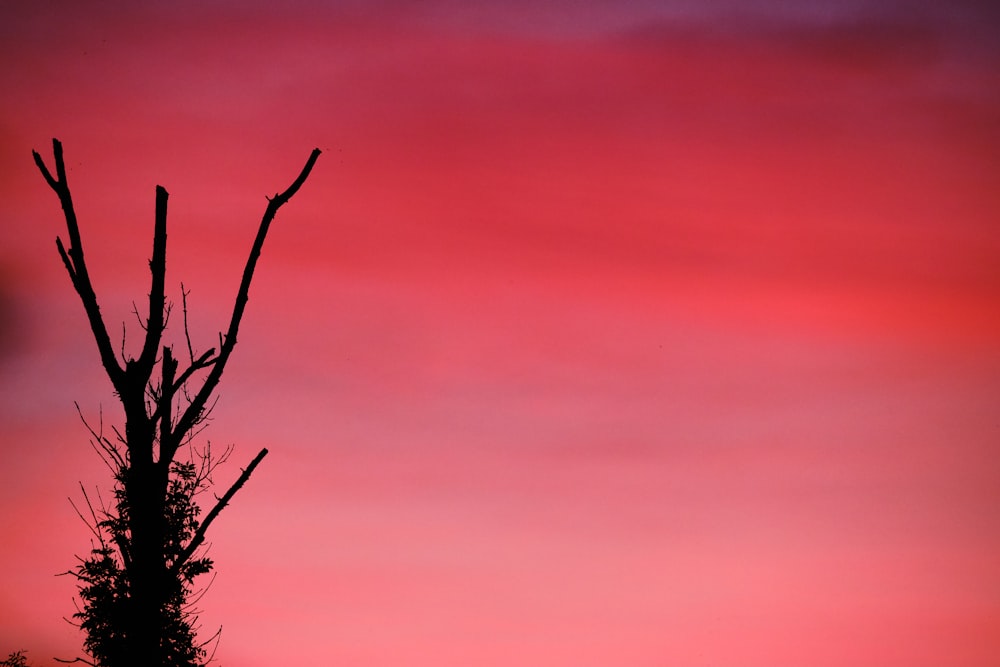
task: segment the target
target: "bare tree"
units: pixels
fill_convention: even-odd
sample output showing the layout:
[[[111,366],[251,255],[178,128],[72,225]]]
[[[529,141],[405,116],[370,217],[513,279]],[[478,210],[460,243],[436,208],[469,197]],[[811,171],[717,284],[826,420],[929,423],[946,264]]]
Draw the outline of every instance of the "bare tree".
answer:
[[[196,642],[191,609],[194,577],[211,570],[212,562],[198,552],[210,525],[251,475],[268,451],[263,448],[202,519],[194,495],[210,486],[212,471],[229,453],[214,458],[207,447],[196,451],[191,440],[201,429],[214,404],[213,396],[235,346],[251,283],[266,235],[278,210],[291,199],[307,179],[321,151],[314,149],[300,173],[288,188],[269,199],[248,257],[226,333],[220,333],[218,347],[196,355],[187,328],[187,294],[182,286],[184,325],[188,361],[183,366],[163,339],[171,310],[165,294],[167,190],[157,185],[149,299],[142,348],[137,357],[126,356],[122,340],[121,358],[117,355],[100,310],[88,270],[66,172],[61,142],[53,140],[55,177],[38,153],[33,151],[35,164],[61,202],[69,241],[68,247],[57,237],[58,252],[83,305],[105,370],[124,411],[124,434],[115,428],[113,440],[88,424],[95,447],[112,470],[115,480],[114,503],[94,502],[85,494],[89,516],[84,516],[95,536],[91,551],[71,573],[79,579],[82,607],[75,616],[86,634],[85,647],[96,665],[104,667],[151,667],[204,664],[205,646]],[[187,459],[177,456],[183,449],[189,453]]]

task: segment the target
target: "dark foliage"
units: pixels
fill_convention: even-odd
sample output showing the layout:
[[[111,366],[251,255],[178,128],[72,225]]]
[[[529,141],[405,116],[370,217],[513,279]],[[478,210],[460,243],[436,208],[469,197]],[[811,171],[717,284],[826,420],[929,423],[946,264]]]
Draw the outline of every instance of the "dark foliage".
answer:
[[[97,540],[89,556],[70,572],[80,581],[79,592],[82,608],[73,615],[86,634],[85,650],[100,665],[124,664],[132,652],[128,629],[132,612],[128,573],[125,564],[130,557],[127,546],[130,542],[128,503],[124,488],[124,477],[128,470],[123,468],[118,471],[114,491],[115,505],[109,510],[102,509],[100,517],[94,516]],[[169,581],[170,588],[160,612],[159,624],[162,628],[161,649],[165,664],[187,667],[202,666],[207,656],[205,646],[196,642],[196,617],[191,600],[196,592],[193,585],[195,578],[212,570],[212,559],[203,556],[182,561],[175,577]],[[166,522],[164,554],[168,568],[179,562],[187,545],[198,530],[200,509],[194,497],[208,487],[207,480],[199,474],[193,462],[172,462],[164,510]]]
[[[10,653],[6,659],[0,661],[0,667],[28,667],[28,663],[25,655],[25,651],[20,650]]]

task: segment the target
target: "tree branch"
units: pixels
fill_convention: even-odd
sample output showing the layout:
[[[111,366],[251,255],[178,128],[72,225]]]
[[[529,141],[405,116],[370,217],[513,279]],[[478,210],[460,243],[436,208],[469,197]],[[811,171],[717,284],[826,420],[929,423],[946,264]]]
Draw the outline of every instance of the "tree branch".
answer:
[[[125,467],[126,462],[120,451],[110,441],[107,437],[103,436],[103,409],[99,413],[99,431],[96,431],[85,418],[78,403],[74,402],[75,407],[82,422],[93,438],[91,442],[93,448],[98,454],[113,476],[119,470]]]
[[[95,663],[90,661],[83,658],[78,657],[71,660],[54,657],[53,660],[61,663],[68,664],[72,664],[78,662],[83,663],[92,667],[98,667]]]
[[[187,297],[190,291],[185,290],[183,282],[182,281],[181,286],[183,321],[184,333],[191,364],[194,365],[194,353],[191,341],[188,320]]]
[[[176,576],[185,563],[190,559],[199,546],[203,543],[207,529],[219,514],[250,477],[256,467],[267,454],[268,450],[264,447],[242,473],[238,479],[218,501],[201,524],[187,546],[171,566],[171,575]]]
[[[34,160],[46,182],[59,198],[64,213],[70,244],[68,251],[57,236],[56,242],[59,253],[85,309],[100,355],[102,363],[116,390],[122,391],[125,378],[123,369],[118,363],[101,313],[85,262],[79,228],[66,175],[62,146],[58,139],[53,139],[53,150],[56,167],[56,178],[54,178],[37,151],[32,151]]]
[[[160,394],[156,403],[154,415],[159,415],[160,435],[160,448],[159,465],[168,467],[174,456],[176,449],[167,444],[171,439],[171,423],[173,399],[175,391],[174,386],[174,380],[178,365],[169,346],[164,346],[161,366],[162,376],[160,388]]]
[[[196,424],[202,413],[209,398],[220,380],[228,360],[236,344],[238,330],[249,296],[249,289],[258,259],[271,223],[280,207],[289,201],[307,179],[321,152],[318,148],[313,150],[305,165],[296,179],[287,189],[269,200],[246,264],[236,299],[229,327],[224,338],[221,338],[219,354],[214,361],[214,365],[204,383],[178,421],[174,430],[175,434],[184,434]]]
[[[193,360],[191,364],[174,383],[173,387],[175,392],[197,371],[210,366],[216,362],[213,356],[215,353],[215,348],[210,348],[197,359]]]
[[[138,376],[132,381],[145,385],[151,376],[155,361],[156,355],[165,325],[165,312],[166,306],[165,291],[166,247],[167,233],[166,228],[168,192],[161,186],[156,186],[156,195],[153,252],[150,262],[151,280],[151,288],[149,296],[149,307],[145,339],[142,351],[134,367]]]

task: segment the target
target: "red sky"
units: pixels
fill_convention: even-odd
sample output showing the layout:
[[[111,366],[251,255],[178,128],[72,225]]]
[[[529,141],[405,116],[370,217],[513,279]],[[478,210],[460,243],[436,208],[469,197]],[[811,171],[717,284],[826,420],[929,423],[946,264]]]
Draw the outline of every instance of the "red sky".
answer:
[[[222,485],[264,445],[272,453],[213,528],[218,577],[200,606],[206,636],[223,624],[220,663],[245,667],[299,663],[375,666],[726,667],[990,665],[1000,651],[1000,185],[1000,16],[984,2],[778,2],[340,3],[301,0],[272,10],[267,3],[32,3],[0,10],[0,301],[2,312],[0,483],[0,653],[24,647],[37,665],[78,654],[81,635],[61,619],[72,613],[73,581],[59,576],[88,548],[87,531],[65,499],[109,482],[72,405],[112,423],[116,404],[53,240],[63,229],[58,204],[31,162],[31,148],[49,156],[52,136],[63,141],[93,279],[112,332],[145,297],[155,184],[171,192],[168,285],[189,287],[195,345],[206,350],[223,327],[266,196],[286,187],[315,146],[325,151],[303,190],[281,212],[268,241],[208,438],[237,448]]]

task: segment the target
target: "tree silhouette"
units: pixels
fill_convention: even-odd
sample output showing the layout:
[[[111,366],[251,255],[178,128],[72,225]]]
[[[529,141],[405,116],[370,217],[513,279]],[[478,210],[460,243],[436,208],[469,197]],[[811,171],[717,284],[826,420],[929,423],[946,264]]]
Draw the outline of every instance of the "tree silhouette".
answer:
[[[61,142],[53,138],[55,178],[37,151],[32,154],[42,176],[59,198],[65,219],[70,247],[55,239],[59,254],[83,305],[104,367],[122,407],[125,421],[124,435],[114,427],[114,440],[104,435],[102,422],[96,430],[88,424],[93,444],[114,474],[114,501],[93,503],[84,491],[89,517],[78,511],[93,531],[92,551],[71,572],[78,580],[82,606],[74,616],[85,633],[85,650],[100,667],[164,667],[203,665],[207,654],[203,644],[197,644],[193,602],[193,579],[211,570],[213,562],[198,552],[209,526],[249,478],[268,451],[263,448],[202,519],[194,496],[210,487],[212,470],[227,458],[230,450],[214,458],[208,445],[199,450],[192,444],[214,405],[213,395],[237,342],[237,334],[248,299],[249,289],[266,235],[278,210],[298,191],[310,173],[321,151],[315,148],[293,184],[269,200],[247,260],[227,331],[219,334],[219,347],[195,355],[187,327],[187,294],[182,286],[184,328],[189,361],[183,367],[163,339],[172,307],[165,297],[167,190],[157,185],[149,299],[142,346],[138,357],[126,356],[122,340],[121,359],[115,352],[90,279],[67,177]]]

